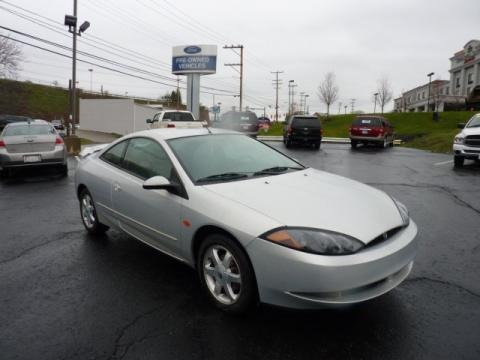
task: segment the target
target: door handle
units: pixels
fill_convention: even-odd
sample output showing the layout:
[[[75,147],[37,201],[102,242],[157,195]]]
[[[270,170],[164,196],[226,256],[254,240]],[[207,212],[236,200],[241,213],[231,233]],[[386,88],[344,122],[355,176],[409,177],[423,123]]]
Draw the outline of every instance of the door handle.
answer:
[[[117,183],[116,183],[113,185],[114,191],[118,191],[117,192],[121,190],[121,188],[119,184]]]

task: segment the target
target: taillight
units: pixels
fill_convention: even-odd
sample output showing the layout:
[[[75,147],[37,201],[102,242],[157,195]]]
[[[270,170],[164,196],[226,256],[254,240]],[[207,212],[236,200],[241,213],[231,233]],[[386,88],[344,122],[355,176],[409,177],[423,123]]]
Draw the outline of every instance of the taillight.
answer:
[[[294,130],[290,127],[288,127],[287,132],[289,134],[291,134],[293,131]]]
[[[5,148],[6,146],[4,141],[2,140],[0,140],[0,148],[3,148],[1,147]]]
[[[175,128],[176,127],[175,124],[169,123],[168,125],[167,123],[167,128]]]
[[[57,136],[56,139],[55,144],[60,145],[64,144],[64,142],[62,138]]]

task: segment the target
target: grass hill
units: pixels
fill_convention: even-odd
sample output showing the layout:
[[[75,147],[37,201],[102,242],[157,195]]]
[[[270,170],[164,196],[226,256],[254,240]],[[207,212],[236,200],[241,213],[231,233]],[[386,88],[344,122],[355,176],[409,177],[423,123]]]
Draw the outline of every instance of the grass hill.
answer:
[[[465,111],[456,111],[454,112],[446,112],[440,113],[440,121],[434,122],[432,113],[389,113],[384,115],[395,127],[396,137],[405,141],[404,146],[433,151],[436,152],[451,152],[453,140],[454,136],[461,130],[456,127],[458,123],[467,122],[469,118],[475,114],[475,112]],[[345,115],[334,115],[327,119],[322,117],[322,121],[324,128],[324,136],[329,137],[348,137],[348,131],[355,115],[351,114]],[[282,135],[282,124],[275,124],[266,135]]]

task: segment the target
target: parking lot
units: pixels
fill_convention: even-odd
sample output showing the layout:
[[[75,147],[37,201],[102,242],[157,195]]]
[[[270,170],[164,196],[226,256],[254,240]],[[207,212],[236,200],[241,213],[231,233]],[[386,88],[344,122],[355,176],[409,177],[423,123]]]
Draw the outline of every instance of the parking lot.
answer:
[[[347,144],[322,144],[320,151],[299,148],[286,150],[282,143],[270,143],[306,165],[355,179],[385,191],[406,204],[419,228],[419,249],[413,272],[402,285],[380,298],[342,310],[294,311],[264,306],[245,317],[232,317],[215,310],[202,295],[196,273],[186,266],[123,234],[110,230],[106,237],[94,240],[88,236],[81,223],[73,183],[76,159],[69,159],[70,174],[67,179],[47,171],[23,171],[0,185],[0,358],[5,359],[350,359],[480,359],[480,163],[468,162],[462,170],[453,170],[452,156],[404,148],[379,149],[362,147],[353,152]],[[318,199],[318,207],[329,206]]]

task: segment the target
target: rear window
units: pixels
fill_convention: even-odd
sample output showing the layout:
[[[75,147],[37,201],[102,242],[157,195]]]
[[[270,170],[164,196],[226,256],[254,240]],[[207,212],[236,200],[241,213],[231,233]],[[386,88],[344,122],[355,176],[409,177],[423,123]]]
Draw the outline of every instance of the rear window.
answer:
[[[320,128],[321,124],[319,119],[318,118],[306,117],[295,117],[292,121],[292,126],[300,127],[319,128]]]
[[[9,126],[5,128],[4,132],[4,136],[14,136],[35,135],[48,135],[55,134],[55,130],[53,126],[49,125],[18,125],[14,126]]]
[[[191,113],[177,112],[168,112],[164,114],[163,119],[164,120],[169,120],[177,122],[191,122],[196,121]]]
[[[382,122],[381,119],[375,118],[357,118],[356,120],[355,118],[353,125],[362,126],[382,126]]]
[[[233,122],[240,122],[257,123],[258,121],[257,117],[255,113],[247,112],[226,112],[221,118],[222,121]]]

